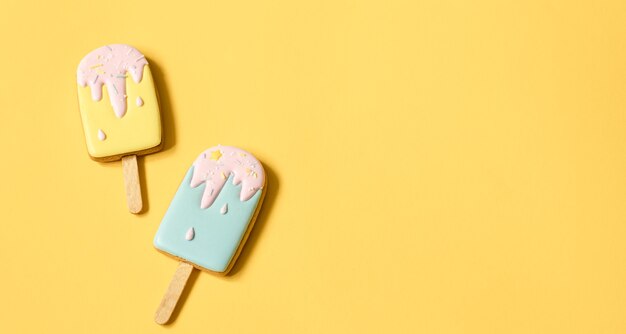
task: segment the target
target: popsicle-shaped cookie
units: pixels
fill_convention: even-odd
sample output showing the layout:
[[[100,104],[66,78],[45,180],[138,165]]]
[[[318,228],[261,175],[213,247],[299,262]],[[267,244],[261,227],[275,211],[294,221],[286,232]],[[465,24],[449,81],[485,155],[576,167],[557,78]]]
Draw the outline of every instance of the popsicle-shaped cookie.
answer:
[[[161,325],[167,322],[183,290],[189,276],[194,268],[222,275],[227,274],[236,260],[251,230],[265,194],[265,174],[261,163],[248,152],[234,147],[218,146],[207,150],[198,157],[186,174],[160,225],[154,240],[156,249],[181,261],[172,281],[155,315],[155,321]]]
[[[157,95],[152,75],[145,56],[129,45],[113,44],[98,48],[85,56],[81,61],[77,70],[78,96],[80,112],[89,155],[94,161],[105,162],[122,160],[128,206],[131,213],[138,213],[143,209],[137,165],[137,156],[152,153],[161,149],[161,122]]]

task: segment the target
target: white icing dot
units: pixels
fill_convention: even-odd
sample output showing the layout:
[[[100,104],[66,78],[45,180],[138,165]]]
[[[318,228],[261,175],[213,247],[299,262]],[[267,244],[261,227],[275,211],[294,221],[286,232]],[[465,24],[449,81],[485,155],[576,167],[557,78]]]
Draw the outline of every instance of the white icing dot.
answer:
[[[226,204],[224,204],[220,210],[220,213],[223,215],[227,213],[228,211],[228,205]]]
[[[195,232],[193,227],[190,227],[187,231],[185,237],[185,239],[189,241],[193,240],[195,236]]]
[[[142,98],[138,96],[136,99],[136,105],[139,107],[143,106],[144,102]]]
[[[100,141],[104,141],[107,138],[106,135],[102,129],[99,129],[98,132],[98,138]]]

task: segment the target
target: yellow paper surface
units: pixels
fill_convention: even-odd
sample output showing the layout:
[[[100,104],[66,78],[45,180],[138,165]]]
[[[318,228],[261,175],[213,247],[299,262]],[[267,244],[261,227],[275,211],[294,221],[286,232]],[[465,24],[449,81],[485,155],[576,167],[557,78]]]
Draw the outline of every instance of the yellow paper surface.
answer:
[[[203,1],[160,4],[154,1],[56,2],[4,0],[0,2],[0,149],[2,153],[0,199],[3,216],[0,225],[0,333],[14,333],[626,333],[626,3],[622,1],[282,1]],[[256,227],[231,277],[221,278],[202,273],[193,276],[174,324],[164,328],[153,323],[153,315],[178,263],[152,249],[152,238],[187,168],[201,151],[217,144],[238,146],[256,155],[268,170],[268,193]],[[147,212],[137,216],[127,213],[120,162],[100,164],[88,159],[76,93],[76,68],[83,55],[108,43],[130,43],[147,56],[161,101],[164,150],[138,159]]]

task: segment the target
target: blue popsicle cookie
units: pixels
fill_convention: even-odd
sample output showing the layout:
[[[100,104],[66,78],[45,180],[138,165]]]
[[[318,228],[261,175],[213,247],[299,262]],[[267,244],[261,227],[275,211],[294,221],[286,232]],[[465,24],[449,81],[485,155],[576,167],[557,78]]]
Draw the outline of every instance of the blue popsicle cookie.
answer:
[[[226,274],[232,266],[246,240],[264,196],[265,174],[262,166],[258,160],[248,152],[237,148],[225,146],[218,146],[209,149],[202,153],[187,172],[161,223],[154,240],[154,246],[160,251],[191,264],[200,269],[222,274]]]

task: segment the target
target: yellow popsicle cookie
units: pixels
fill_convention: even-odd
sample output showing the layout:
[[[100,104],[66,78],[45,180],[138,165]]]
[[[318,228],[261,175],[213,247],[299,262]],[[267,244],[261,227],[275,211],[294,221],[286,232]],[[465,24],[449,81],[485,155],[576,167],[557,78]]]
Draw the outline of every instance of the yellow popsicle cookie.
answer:
[[[161,128],[159,106],[153,79],[148,63],[140,52],[130,46],[118,44],[107,46],[94,50],[81,61],[78,70],[78,95],[80,112],[89,155],[96,161],[109,161],[118,160],[125,155],[140,155],[158,151],[161,146]]]
[[[88,152],[93,160],[104,162],[122,159],[123,171],[129,211],[138,214],[142,208],[142,202],[137,165],[137,156],[154,152],[160,150],[162,145],[160,116],[158,100],[152,74],[145,56],[136,49],[128,45],[112,44],[94,50],[82,59],[77,70],[77,77],[79,106]]]

